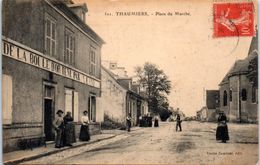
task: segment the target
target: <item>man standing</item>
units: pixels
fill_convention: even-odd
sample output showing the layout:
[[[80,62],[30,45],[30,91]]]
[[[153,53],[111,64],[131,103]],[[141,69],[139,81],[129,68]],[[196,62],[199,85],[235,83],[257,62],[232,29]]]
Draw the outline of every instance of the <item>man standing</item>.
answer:
[[[55,128],[56,134],[55,144],[55,148],[60,148],[64,146],[63,142],[64,134],[63,136],[64,132],[64,123],[62,115],[63,115],[63,111],[62,110],[58,110],[56,114],[57,114],[57,116],[53,122],[53,127]]]
[[[131,124],[131,114],[129,113],[126,119],[127,127],[128,132],[130,132]]]
[[[181,132],[182,131],[181,124],[182,121],[179,114],[177,114],[176,123],[176,131],[178,131],[178,126]]]

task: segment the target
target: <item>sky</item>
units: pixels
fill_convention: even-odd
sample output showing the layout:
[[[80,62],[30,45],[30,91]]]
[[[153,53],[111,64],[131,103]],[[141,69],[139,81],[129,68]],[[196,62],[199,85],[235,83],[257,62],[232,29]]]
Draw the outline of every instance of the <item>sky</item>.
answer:
[[[133,0],[74,0],[75,3],[86,3],[89,11],[86,15],[86,22],[106,43],[102,48],[102,60],[118,62],[118,66],[125,67],[130,76],[134,76],[134,67],[141,66],[146,62],[150,62],[155,64],[167,74],[172,83],[172,88],[171,93],[168,97],[171,106],[175,108],[179,107],[187,116],[196,115],[196,111],[205,106],[204,90],[219,89],[218,85],[236,60],[246,58],[252,37],[227,37],[217,38],[213,37],[214,28],[213,27],[213,1],[200,0],[196,1],[171,0],[162,0],[158,1],[152,0],[145,0],[141,1]],[[150,16],[117,16],[115,12],[147,12]],[[168,15],[166,14],[175,12],[188,13],[188,15]],[[156,12],[164,13],[167,15],[156,15]]]

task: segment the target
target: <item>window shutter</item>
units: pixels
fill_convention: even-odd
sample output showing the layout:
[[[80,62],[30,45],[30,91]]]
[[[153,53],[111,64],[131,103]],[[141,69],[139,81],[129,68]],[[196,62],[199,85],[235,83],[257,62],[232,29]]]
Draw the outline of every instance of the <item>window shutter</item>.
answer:
[[[77,122],[79,121],[79,117],[78,104],[78,92],[75,92],[74,90],[74,108],[73,106],[74,111],[74,115],[73,118],[74,116],[74,121]]]
[[[11,124],[12,122],[12,77],[7,75],[3,74],[2,81],[2,104],[3,120],[3,124]]]
[[[72,114],[72,90],[66,89],[65,92],[65,114],[67,112],[71,112]]]

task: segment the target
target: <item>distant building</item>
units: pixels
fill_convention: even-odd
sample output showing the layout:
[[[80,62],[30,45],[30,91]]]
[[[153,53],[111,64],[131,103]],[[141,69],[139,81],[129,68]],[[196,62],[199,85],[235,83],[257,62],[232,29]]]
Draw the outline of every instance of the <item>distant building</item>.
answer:
[[[198,112],[197,110],[197,119],[200,121],[216,121],[217,119],[218,114],[219,110],[219,91],[217,90],[206,90],[206,106],[202,107]]]
[[[143,115],[148,113],[148,104],[146,99],[139,94],[138,93],[139,90],[138,89],[137,90],[135,85],[133,88],[132,83],[132,79],[130,78],[125,78],[123,79],[118,79],[118,81],[126,90],[127,88],[126,103],[126,114],[130,114],[132,119],[132,125],[137,125],[139,122],[139,117]]]
[[[137,125],[139,121],[140,116],[148,113],[148,104],[145,98],[140,91],[140,85],[136,84],[133,84],[132,78],[127,75],[124,68],[124,72],[115,72],[116,68],[118,69],[117,64],[113,63],[107,63],[110,64],[102,67],[102,95],[101,99],[102,105],[102,110],[104,111],[104,115],[106,115],[112,120],[125,124],[127,115],[130,114],[132,118],[132,125]],[[119,69],[125,67],[120,67]],[[112,66],[110,65],[115,64]]]
[[[216,121],[217,119],[219,108],[219,103],[220,105],[219,98],[219,90],[206,90],[206,100],[207,116],[207,121]]]
[[[258,122],[258,87],[257,83],[253,83],[249,78],[250,64],[253,60],[257,63],[258,53],[257,42],[258,44],[258,37],[256,33],[256,36],[252,38],[251,44],[249,50],[248,55],[245,59],[241,60],[237,60],[223,79],[219,84],[220,96],[220,110],[226,113],[230,121],[237,122]],[[257,73],[253,76],[257,81]],[[256,63],[256,68],[258,67]],[[257,68],[255,71],[257,72]]]
[[[106,68],[110,70],[116,77],[117,79],[120,78],[128,78],[127,72],[125,68],[125,67],[118,66],[117,62],[109,61],[102,61],[102,65]]]
[[[85,110],[89,110],[89,117],[93,124],[90,124],[90,130],[92,134],[100,132],[99,115],[99,99],[101,95],[100,85],[101,83],[101,48],[104,42],[85,22],[85,14],[87,10],[86,4],[77,5],[68,0],[65,4],[62,0],[11,0],[13,1],[3,0],[2,33],[2,90],[3,132],[3,146],[4,152],[19,149],[20,143],[25,138],[33,138],[36,144],[44,139],[47,141],[54,141],[55,137],[55,132],[52,126],[52,122],[58,109],[72,113],[76,127],[76,135],[79,136],[80,118]]]
[[[197,120],[200,121],[208,121],[208,109],[205,105],[205,107],[203,107],[198,111],[197,112]]]

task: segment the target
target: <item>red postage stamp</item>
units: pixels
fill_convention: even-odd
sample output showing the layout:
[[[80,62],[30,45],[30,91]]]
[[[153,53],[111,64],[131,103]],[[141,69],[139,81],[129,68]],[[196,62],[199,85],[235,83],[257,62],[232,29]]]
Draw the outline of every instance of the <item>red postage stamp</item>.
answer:
[[[254,8],[253,3],[215,3],[214,5],[213,3],[214,17],[214,37],[219,37],[238,36],[253,36],[254,34]]]

